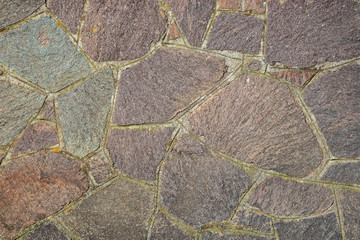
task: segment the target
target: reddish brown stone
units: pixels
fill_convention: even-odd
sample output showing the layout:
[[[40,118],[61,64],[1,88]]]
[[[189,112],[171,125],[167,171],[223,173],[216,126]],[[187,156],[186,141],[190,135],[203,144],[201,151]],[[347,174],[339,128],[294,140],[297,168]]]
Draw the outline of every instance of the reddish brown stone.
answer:
[[[44,107],[41,112],[39,116],[40,119],[47,120],[54,120],[55,118],[54,102],[51,100],[50,100],[46,102]]]
[[[66,204],[80,197],[88,188],[88,183],[85,175],[80,173],[81,163],[67,158],[60,154],[50,152],[40,151],[28,157],[21,158],[14,160],[0,171],[0,228],[4,240],[10,239],[16,235],[22,229],[54,213],[59,210]]]
[[[174,23],[170,25],[170,28],[168,34],[168,40],[174,40],[180,37],[180,36],[179,32],[175,23]]]
[[[331,207],[334,202],[333,196],[331,190],[317,185],[306,183],[302,183],[291,181],[287,181],[278,177],[271,177],[257,187],[254,192],[250,197],[249,204],[262,210],[263,212],[271,214],[287,216],[305,216],[311,214],[324,212],[326,210]]]
[[[207,231],[208,232],[204,232],[201,236],[201,240],[271,240],[272,238],[256,236],[244,234],[240,235],[230,234],[218,234]]]
[[[97,183],[100,184],[106,182],[108,179],[109,181],[110,176],[106,162],[106,155],[102,152],[100,152],[91,158],[89,165],[92,175]]]
[[[282,71],[270,73],[270,76],[275,78],[285,80],[299,87],[301,87],[316,73],[312,71],[296,70],[285,70],[287,71]]]
[[[254,11],[258,13],[263,14],[265,11],[264,0],[244,0],[244,10],[247,11]]]
[[[352,239],[350,240],[360,239],[360,220],[359,215],[360,217],[360,193],[358,192],[344,191],[341,196],[340,198],[342,213],[344,220],[344,228],[346,239]]]
[[[96,61],[109,61],[134,59],[144,56],[150,49],[151,43],[156,43],[165,32],[167,20],[165,16],[160,13],[157,0],[140,1],[130,0],[132,1],[120,0],[95,0],[89,2],[88,12],[84,26],[81,32],[81,39],[85,51]]]
[[[306,122],[302,111],[294,102],[286,85],[270,79],[249,75],[242,75],[219,92],[196,110],[190,117],[191,131],[198,136],[202,136],[205,142],[210,146],[224,153],[241,160],[255,164],[261,168],[270,169],[296,177],[305,177],[320,164],[322,157],[322,152],[315,137]]]
[[[224,59],[188,50],[184,50],[168,48],[162,48],[154,55],[122,73],[116,101],[116,107],[114,115],[114,123],[124,125],[146,123],[166,122],[171,119],[179,112],[183,110],[218,83],[222,78],[227,70]]]
[[[241,1],[243,0],[219,0],[218,5],[219,8],[224,9],[240,9],[241,7]]]
[[[173,223],[169,222],[163,214],[160,213],[156,216],[154,225],[151,234],[151,239],[158,240],[174,240],[172,239],[190,240],[194,238],[187,235],[176,227]]]

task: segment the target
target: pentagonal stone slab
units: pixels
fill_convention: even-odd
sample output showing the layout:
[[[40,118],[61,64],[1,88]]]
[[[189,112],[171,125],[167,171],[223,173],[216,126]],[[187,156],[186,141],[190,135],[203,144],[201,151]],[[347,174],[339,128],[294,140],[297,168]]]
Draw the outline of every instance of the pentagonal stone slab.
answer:
[[[173,223],[169,222],[163,214],[159,213],[156,217],[154,225],[151,234],[151,239],[158,240],[170,240],[175,239],[190,240],[194,238],[187,235],[176,227]]]
[[[266,169],[270,169],[293,176],[302,177],[307,175],[321,163],[322,153],[312,132],[306,122],[302,111],[294,102],[286,85],[269,79],[250,75],[242,75],[207,101],[190,116],[191,130],[198,136],[202,136],[207,144],[231,156]]]
[[[67,150],[72,153],[80,157],[83,157],[100,147],[100,142],[103,137],[107,118],[110,108],[114,85],[112,72],[109,68],[102,71],[97,73],[79,85],[75,87],[68,92],[61,95],[56,99],[56,102],[59,113],[60,124]]]
[[[360,237],[360,217],[359,219],[360,213],[360,193],[358,192],[344,191],[341,195],[340,197],[341,209],[344,221],[344,228],[346,239],[359,239]]]
[[[23,24],[18,28],[12,30],[0,35],[0,62],[7,66],[32,83],[40,86],[52,92],[55,92],[90,74],[90,69],[85,59],[62,29],[57,25],[56,21],[46,16]]]
[[[360,56],[360,33],[359,29],[360,15],[360,3],[352,0],[337,1],[329,0],[307,1],[294,1],[272,0],[267,3],[268,5],[266,43],[266,61],[272,65],[279,62],[289,66],[308,67],[328,61],[337,61],[354,58]]]
[[[310,107],[312,112],[315,116],[319,123],[319,126],[325,137],[333,154],[338,157],[351,158],[355,158],[360,156],[360,106],[359,102],[360,96],[360,65],[356,64],[352,64],[344,67],[334,72],[329,72],[308,87],[305,92],[305,98],[306,104]]]
[[[222,78],[226,71],[225,60],[221,58],[209,56],[205,54],[199,53],[193,51],[167,48],[162,48],[152,56],[122,73],[120,83],[117,94],[116,105],[114,116],[114,122],[123,125],[146,123],[166,122],[171,119],[179,112],[183,110],[218,83]]]
[[[35,229],[33,233],[31,233],[27,238],[26,236],[26,240],[50,240],[48,239],[55,240],[71,240],[55,226],[51,223],[48,223],[41,225],[39,228]]]
[[[325,174],[322,179],[325,180],[330,181],[334,181],[347,183],[351,183],[360,184],[360,162],[356,162],[352,163],[346,163],[334,165],[329,167],[329,168]]]

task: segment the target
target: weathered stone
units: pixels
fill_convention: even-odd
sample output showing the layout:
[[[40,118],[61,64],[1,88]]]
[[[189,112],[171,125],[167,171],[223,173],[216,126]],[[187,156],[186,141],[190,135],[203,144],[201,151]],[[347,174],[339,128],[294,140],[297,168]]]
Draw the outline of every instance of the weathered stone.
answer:
[[[89,79],[72,89],[68,92],[61,95],[56,99],[61,129],[62,130],[67,150],[72,153],[80,157],[84,157],[91,152],[99,148],[101,140],[104,136],[105,127],[107,118],[110,108],[114,85],[112,72],[109,68],[97,73]]]
[[[171,23],[169,30],[168,35],[167,39],[168,37],[168,40],[174,40],[180,37],[180,36],[179,32],[175,23],[173,23],[172,25]]]
[[[279,239],[288,239],[297,240],[310,239],[333,240],[337,240],[342,239],[341,232],[338,225],[337,220],[335,213],[331,213],[326,215],[307,219],[304,219],[287,222],[280,222],[275,224],[279,237]]]
[[[226,68],[224,59],[188,50],[184,50],[167,48],[162,48],[154,55],[122,73],[116,101],[114,117],[114,123],[124,125],[146,123],[166,122],[172,118],[179,112],[183,110],[218,83],[224,75]]]
[[[194,46],[200,47],[202,43],[203,37],[205,32],[212,13],[212,11],[215,7],[215,1],[211,0],[204,0],[200,1],[196,0],[165,0],[170,6],[175,17],[179,23],[182,30],[187,38],[189,43]]]
[[[38,228],[34,230],[34,232],[29,235],[26,239],[27,240],[71,240],[55,226],[53,224],[49,223],[50,224],[44,224],[42,225]]]
[[[12,0],[10,1],[1,1],[0,4],[0,29],[1,29],[8,26],[13,24],[23,19],[28,16],[34,12],[41,6],[45,4],[45,0]]]
[[[55,130],[49,125],[45,123],[41,122],[36,123],[31,125],[25,130],[20,138],[17,142],[14,149],[13,154],[15,156],[43,148],[52,146],[59,143],[57,134]]]
[[[237,15],[227,14],[220,14],[216,19],[211,32],[210,37],[208,44],[208,49],[223,50],[233,50],[251,54],[259,54],[261,42],[261,38],[263,27],[264,22],[263,21],[252,16]]]
[[[190,116],[191,130],[198,136],[202,136],[208,145],[226,154],[249,163],[253,163],[262,168],[270,169],[296,177],[304,177],[321,164],[322,152],[311,130],[305,121],[303,113],[293,100],[288,89],[285,85],[270,79],[249,75],[242,75],[216,94],[199,108]]]
[[[212,233],[208,231],[206,232],[204,232],[201,236],[201,240],[268,240],[272,239],[272,238],[256,236],[248,235],[240,235],[222,234],[221,235],[219,234]]]
[[[270,233],[272,231],[271,226],[270,218],[266,217],[267,216],[257,214],[253,212],[245,210],[240,210],[236,212],[236,216],[232,221],[236,224],[246,229],[253,230]]]
[[[360,193],[358,192],[344,191],[341,196],[340,198],[342,213],[344,220],[344,228],[346,239],[352,240],[359,239],[360,239],[360,217],[359,219],[360,213]]]
[[[213,222],[218,222],[229,218],[233,209],[234,209],[240,196],[249,188],[252,182],[251,177],[242,170],[236,167],[227,161],[215,156],[201,144],[196,142],[187,136],[183,136],[180,142],[177,142],[170,154],[168,159],[162,172],[161,183],[161,192],[160,201],[166,209],[182,219],[188,224],[193,227],[198,227],[202,224]]]
[[[173,239],[190,240],[194,238],[187,235],[183,232],[174,226],[174,224],[169,222],[163,214],[160,213],[156,216],[154,225],[151,234],[151,239],[158,240],[173,240]]]
[[[99,153],[92,157],[89,164],[92,175],[97,183],[100,184],[106,182],[108,179],[109,181],[110,176],[106,161],[106,156],[103,152],[99,152]]]
[[[282,71],[270,73],[270,76],[275,78],[285,80],[299,87],[301,87],[316,73],[312,71],[300,70],[285,70],[287,71]]]
[[[253,59],[247,59],[247,61],[245,63],[246,69],[250,71],[260,71],[262,67],[261,61]]]
[[[0,62],[7,66],[32,83],[40,86],[52,92],[56,92],[61,89],[80,79],[85,77],[90,74],[90,69],[85,59],[62,29],[57,25],[56,21],[47,16],[22,24],[19,29],[15,29],[0,35]]]
[[[36,92],[10,84],[4,81],[0,81],[0,145],[5,145],[9,143],[26,125],[29,119],[35,114],[39,111],[46,97]]]
[[[224,9],[241,9],[241,4],[242,0],[219,0],[218,5],[219,8]]]
[[[121,130],[115,129],[110,132],[107,143],[107,149],[108,149],[112,160],[120,171],[132,177],[147,180],[155,180],[157,167],[165,155],[166,149],[166,145],[169,140],[174,129],[171,128],[161,130],[153,131],[129,130]]]
[[[308,67],[328,61],[337,61],[354,58],[360,56],[360,32],[358,28],[360,27],[360,2],[349,0],[338,1],[328,0],[306,1],[305,0],[295,1],[273,0],[267,2],[268,6],[267,20],[266,49],[265,53],[266,61],[272,65],[278,62],[282,63],[288,66]]]
[[[50,10],[54,12],[60,19],[62,21],[63,21],[72,33],[76,33],[78,29],[80,22],[81,15],[83,11],[85,0],[69,0],[65,1],[61,0],[52,0],[47,2],[47,4]]]
[[[347,163],[334,165],[330,166],[326,173],[325,174],[322,179],[325,180],[330,181],[334,181],[348,183],[360,184],[360,162],[355,162],[353,163]]]
[[[353,64],[343,67],[335,72],[331,72],[326,74],[308,87],[305,92],[305,98],[306,104],[310,107],[312,112],[315,116],[319,123],[319,126],[325,137],[333,154],[338,157],[355,158],[360,156],[360,106],[359,102],[360,96],[360,65]]]
[[[244,10],[247,11],[254,11],[260,14],[263,14],[265,11],[265,7],[264,5],[265,1],[263,0],[244,0]]]
[[[61,217],[66,226],[77,235],[85,239],[128,239],[131,235],[131,239],[146,239],[147,231],[146,229],[154,207],[154,199],[153,195],[145,191],[134,183],[122,180],[118,180],[111,185],[96,193],[83,201],[81,205],[69,213],[66,213]]]
[[[261,210],[266,213],[287,216],[304,216],[316,213],[320,213],[328,209],[334,202],[332,193],[329,189],[313,184],[282,180],[284,179],[277,177],[271,177],[258,186],[250,197],[249,204],[260,209]]]
[[[32,155],[14,160],[0,170],[0,231],[2,232],[4,240],[10,239],[16,235],[22,229],[54,213],[59,210],[66,204],[80,197],[88,189],[88,183],[85,174],[80,173],[81,163],[67,158],[58,153],[41,151]]]
[[[146,54],[150,49],[150,45],[159,41],[165,30],[167,21],[165,15],[161,16],[157,0],[139,1],[113,0],[95,0],[89,2],[88,13],[83,27],[81,33],[81,40],[85,51],[96,61],[104,61],[127,60],[139,58]]]
[[[39,115],[39,118],[45,120],[55,120],[55,116],[54,103],[52,100],[50,100],[46,102],[44,107]]]

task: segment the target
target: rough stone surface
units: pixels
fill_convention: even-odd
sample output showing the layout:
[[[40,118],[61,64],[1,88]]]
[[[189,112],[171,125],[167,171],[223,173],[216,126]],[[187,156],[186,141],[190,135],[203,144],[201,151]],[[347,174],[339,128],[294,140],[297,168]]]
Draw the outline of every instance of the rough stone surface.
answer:
[[[212,11],[215,7],[215,1],[211,0],[204,0],[200,1],[196,0],[165,0],[170,6],[175,17],[179,23],[182,30],[187,38],[189,43],[194,46],[201,47],[203,37],[205,32],[212,13]]]
[[[151,233],[151,239],[158,240],[173,240],[177,239],[186,240],[190,240],[194,238],[187,235],[183,232],[177,228],[170,222],[169,222],[163,214],[159,213],[156,218],[155,221],[154,226]]]
[[[12,30],[0,35],[0,62],[7,66],[32,83],[40,86],[52,92],[55,92],[90,74],[90,69],[85,59],[62,29],[58,26],[56,21],[46,16],[23,24],[20,28]]]
[[[334,181],[347,183],[351,183],[360,184],[360,162],[355,162],[357,163],[346,163],[334,165],[329,167],[329,168],[325,174],[322,179],[325,180],[330,181]]]
[[[153,211],[154,203],[154,197],[132,182],[118,180],[108,187],[84,200],[81,205],[69,213],[65,214],[61,217],[67,227],[77,235],[85,239],[128,239],[130,235],[132,239],[146,239],[147,232],[146,227]]]
[[[271,218],[265,217],[267,216],[257,214],[253,212],[245,210],[240,210],[236,212],[236,216],[233,220],[233,222],[239,226],[243,227],[246,229],[270,233],[272,230],[270,219]]]
[[[56,99],[61,129],[62,130],[67,150],[79,157],[83,157],[98,148],[103,137],[107,118],[110,108],[114,85],[112,72],[109,68],[97,73],[89,79],[72,89],[68,92],[63,94]]]
[[[39,111],[45,99],[45,96],[39,94],[39,93],[25,89],[19,87],[8,83],[4,81],[0,81],[0,145],[5,145],[9,143],[26,125],[29,119],[35,114]]]
[[[96,183],[100,184],[106,182],[108,179],[109,181],[110,176],[107,165],[106,160],[107,157],[106,156],[103,152],[99,152],[99,153],[92,157],[89,164],[90,170],[96,182]]]
[[[344,228],[346,239],[352,239],[350,240],[360,239],[360,217],[359,219],[360,213],[360,193],[358,192],[344,191],[341,196],[340,198],[342,213],[344,220]]]
[[[356,64],[352,64],[344,67],[334,72],[329,72],[312,84],[306,89],[305,96],[306,104],[310,107],[312,112],[315,116],[319,123],[319,126],[329,145],[332,154],[338,157],[355,158],[360,156],[360,106],[359,102],[360,96],[360,65]]]
[[[36,11],[39,7],[45,4],[45,0],[13,0],[9,1],[1,1],[0,4],[0,29],[1,29],[8,26],[13,24],[23,19],[28,16],[32,13]]]
[[[180,36],[179,32],[175,23],[174,23],[170,25],[168,36],[167,35],[168,40],[174,40],[180,37]]]
[[[307,219],[298,220],[287,222],[280,222],[275,224],[279,237],[279,239],[289,239],[296,240],[311,239],[315,240],[319,239],[324,240],[337,240],[342,239],[341,232],[337,220],[335,213],[331,213],[326,215]]]
[[[239,15],[225,14],[220,14],[216,19],[211,32],[210,37],[208,44],[208,49],[223,50],[233,50],[251,54],[258,54],[260,50],[261,37],[263,28],[263,21],[254,17],[250,16]]]
[[[301,87],[316,73],[312,71],[298,70],[285,70],[287,71],[282,71],[270,73],[270,76],[275,78],[285,80],[299,87]]]
[[[222,234],[218,234],[212,233],[207,231],[201,235],[201,240],[269,240],[273,238],[262,237],[258,236],[244,235],[240,235]]]
[[[107,149],[108,149],[112,160],[120,171],[134,178],[149,180],[155,180],[157,167],[162,159],[164,158],[167,147],[165,146],[169,140],[174,129],[172,128],[166,128],[166,129],[154,131],[128,130],[121,130],[115,129],[110,132],[107,143]]]
[[[218,83],[226,72],[226,68],[224,59],[216,57],[211,57],[201,53],[185,50],[166,48],[162,48],[154,55],[122,73],[117,94],[116,105],[114,116],[114,123],[124,125],[146,123],[166,122],[172,118],[179,112],[183,110]]]
[[[252,11],[256,12],[260,14],[263,14],[265,11],[264,0],[244,0],[244,10],[247,11]]]
[[[261,61],[257,60],[252,60],[248,59],[245,63],[246,67],[247,70],[252,71],[260,71],[262,67]]]
[[[320,213],[328,209],[334,202],[332,193],[329,189],[317,185],[284,180],[278,177],[271,177],[258,186],[250,197],[249,204],[262,210],[263,212],[271,214],[289,216],[305,216],[311,214]]]
[[[272,65],[279,62],[289,66],[308,67],[328,61],[337,61],[354,58],[360,56],[360,32],[358,28],[360,27],[360,3],[352,0],[337,1],[329,0],[305,1],[306,0],[296,1],[273,0],[268,2],[266,45],[265,57],[267,62]]]
[[[219,0],[218,5],[219,8],[224,9],[241,9],[241,4],[242,0]]]
[[[25,130],[20,138],[17,142],[14,149],[13,154],[15,156],[43,148],[52,146],[59,143],[57,134],[54,128],[47,124],[42,122],[38,122],[31,125]]]
[[[88,183],[85,175],[80,173],[81,163],[67,158],[60,154],[49,152],[41,151],[32,155],[14,160],[4,168],[0,170],[0,231],[2,232],[4,240],[12,239],[20,230],[54,213],[59,210],[66,204],[80,197],[88,188]]]
[[[62,22],[63,21],[72,33],[76,33],[80,22],[81,15],[83,11],[85,0],[69,0],[65,1],[61,0],[49,0],[47,6],[48,4],[49,9],[55,13],[59,18]]]
[[[46,102],[44,107],[39,115],[39,119],[48,120],[55,120],[55,116],[54,103],[52,100],[50,100]]]
[[[251,177],[242,170],[236,167],[227,161],[215,156],[201,144],[196,142],[187,136],[183,136],[180,142],[177,142],[175,147],[171,152],[162,173],[161,190],[160,202],[172,213],[184,220],[188,224],[193,227],[198,227],[202,224],[210,222],[218,222],[229,218],[232,211],[235,207],[239,198],[251,185]]]
[[[226,154],[249,163],[253,163],[262,168],[270,169],[296,177],[303,177],[307,175],[321,163],[322,153],[312,132],[305,121],[303,113],[293,100],[288,89],[285,85],[270,79],[249,75],[243,75],[216,94],[199,108],[190,116],[191,130],[198,136],[203,136],[206,143]]]
[[[65,234],[60,231],[59,230],[57,227],[50,223],[51,224],[43,224],[27,237],[26,236],[26,240],[70,240]]]
[[[81,33],[81,41],[86,52],[96,61],[104,61],[127,60],[139,58],[146,54],[150,49],[150,45],[159,41],[165,30],[167,21],[165,15],[161,15],[157,0],[140,1],[112,0],[95,0],[89,2],[88,12],[84,26]]]

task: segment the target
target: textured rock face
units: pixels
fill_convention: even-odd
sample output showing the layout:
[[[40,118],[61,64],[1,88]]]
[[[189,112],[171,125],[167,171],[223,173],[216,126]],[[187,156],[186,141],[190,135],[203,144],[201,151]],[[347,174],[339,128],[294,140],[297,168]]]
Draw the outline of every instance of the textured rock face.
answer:
[[[266,36],[266,61],[271,64],[279,62],[289,66],[308,67],[328,61],[337,61],[354,58],[360,56],[360,32],[358,29],[360,26],[360,3],[352,0],[337,1],[329,0],[307,1],[303,0],[297,1],[291,1],[273,0],[268,2],[268,15],[267,20],[268,26]]]
[[[244,10],[247,11],[252,11],[257,13],[262,14],[265,12],[265,7],[264,5],[265,1],[263,0],[244,0]]]
[[[57,25],[56,21],[48,17],[43,17],[23,24],[18,28],[0,35],[0,62],[7,66],[32,83],[40,86],[52,92],[56,92],[61,89],[82,78],[86,77],[90,73],[90,69],[85,59],[61,28]]]
[[[329,167],[329,168],[325,174],[322,179],[324,180],[341,182],[348,183],[360,184],[360,162],[355,162],[357,163],[346,163],[334,165]]]
[[[359,102],[360,96],[360,65],[356,64],[352,64],[344,67],[334,72],[329,72],[312,84],[306,89],[305,96],[306,104],[310,107],[312,112],[315,116],[333,154],[338,157],[351,158],[355,158],[360,156],[360,106]]]
[[[217,234],[209,232],[205,232],[205,233],[201,235],[201,240],[269,240],[273,238],[262,237],[258,236],[244,235],[240,235],[222,234]]]
[[[312,71],[296,70],[285,70],[287,71],[282,71],[270,73],[270,76],[279,79],[286,80],[286,81],[290,82],[296,86],[301,87],[316,73]]]
[[[106,156],[103,152],[99,152],[99,153],[92,157],[90,162],[89,163],[90,170],[96,182],[96,183],[100,184],[106,182],[110,177],[110,176],[106,162]]]
[[[175,239],[190,240],[194,238],[187,235],[180,230],[176,228],[173,224],[168,221],[163,214],[159,213],[156,218],[155,221],[154,226],[151,233],[151,239],[158,240],[171,240]]]
[[[253,230],[257,231],[266,232],[270,233],[272,230],[270,219],[269,217],[262,215],[256,214],[256,213],[245,210],[241,210],[236,212],[236,216],[233,220],[233,222],[237,224],[237,225],[249,230]]]
[[[224,59],[216,57],[211,57],[201,53],[185,50],[166,48],[162,48],[154,55],[122,73],[118,90],[117,95],[114,117],[114,123],[124,125],[146,123],[166,122],[172,118],[179,112],[183,110],[218,83],[226,72],[226,68]]]
[[[54,102],[51,100],[50,100],[46,102],[44,107],[38,117],[41,119],[46,120],[53,120],[55,119]]]
[[[191,131],[198,136],[202,136],[207,144],[226,154],[249,163],[253,163],[262,168],[275,170],[292,176],[303,177],[307,175],[320,164],[322,156],[321,151],[314,136],[305,121],[303,113],[293,100],[288,89],[285,85],[269,79],[250,75],[243,75],[216,94],[193,113],[190,117]]]
[[[360,237],[360,217],[359,219],[360,213],[360,193],[356,192],[344,191],[341,196],[340,199],[342,212],[344,220],[344,228],[346,239],[359,239]]]
[[[71,240],[66,235],[58,230],[57,227],[50,223],[51,224],[43,224],[27,237],[26,240],[50,240],[48,239],[55,240]]]
[[[239,0],[219,0],[218,2],[218,6],[219,8],[228,9],[241,9],[241,2],[243,1]]]

